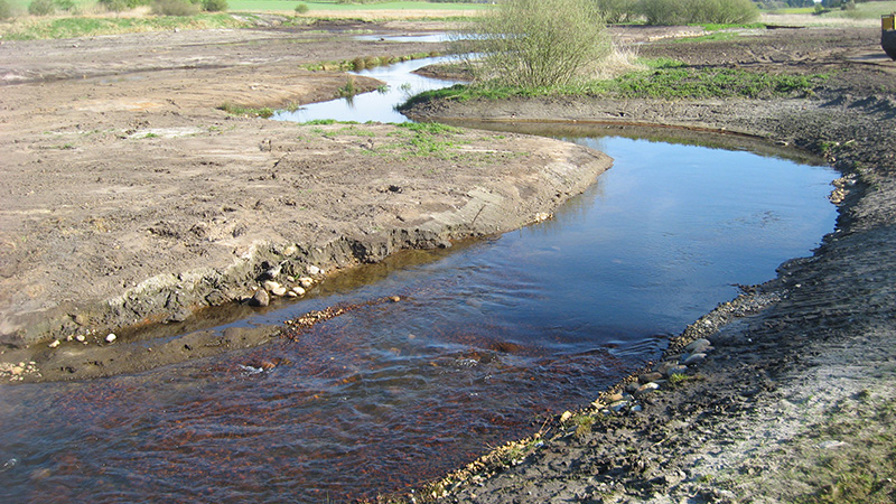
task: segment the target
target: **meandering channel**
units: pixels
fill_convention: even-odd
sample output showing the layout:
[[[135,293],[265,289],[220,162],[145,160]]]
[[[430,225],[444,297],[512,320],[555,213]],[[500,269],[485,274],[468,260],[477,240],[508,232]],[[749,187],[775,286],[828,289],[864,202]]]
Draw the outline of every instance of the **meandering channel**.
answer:
[[[661,353],[667,337],[738,292],[734,284],[758,283],[773,277],[776,266],[789,258],[807,255],[834,226],[835,209],[826,199],[834,173],[830,169],[747,152],[555,129],[554,134],[607,152],[616,163],[589,191],[566,204],[551,220],[505,235],[436,252],[409,252],[357,272],[367,281],[350,289],[323,283],[316,296],[246,323],[280,320],[329,306],[399,295],[403,302],[375,304],[318,325],[297,341],[282,340],[254,350],[171,366],[145,373],[79,383],[30,384],[2,389],[0,459],[0,500],[7,502],[340,502],[401,489],[438,476],[502,442],[531,433],[545,417],[591,401],[599,391]],[[355,111],[366,110],[365,96],[354,98]],[[401,75],[389,87],[404,95]],[[401,73],[431,62],[424,60],[405,66]],[[278,362],[274,369],[262,370],[258,362]],[[384,95],[373,93],[372,102],[385,103]]]

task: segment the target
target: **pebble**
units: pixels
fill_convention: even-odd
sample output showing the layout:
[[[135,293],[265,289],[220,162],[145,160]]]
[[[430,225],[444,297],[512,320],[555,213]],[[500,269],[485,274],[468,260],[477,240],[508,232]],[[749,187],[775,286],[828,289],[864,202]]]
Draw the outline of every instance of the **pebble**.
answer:
[[[47,346],[50,348],[55,348],[59,346],[61,344],[59,340],[55,340]]]
[[[614,393],[616,394],[613,394],[608,397],[608,401],[612,403],[615,402],[623,400],[624,398],[623,394],[619,393]]]
[[[317,275],[322,273],[322,270],[318,267],[313,265],[309,265],[306,269],[307,273],[310,275]]]
[[[296,295],[300,297],[305,295],[306,292],[305,289],[299,286],[296,286],[292,288],[292,292]]]
[[[572,418],[573,414],[570,411],[566,410],[568,411],[564,411],[560,418],[560,422],[563,423],[567,422],[568,420]]]
[[[265,280],[262,285],[264,289],[270,292],[272,292],[277,289],[278,289],[282,286],[278,282],[271,280]]]
[[[401,301],[401,298],[399,296],[395,295],[396,296],[391,296],[389,299],[393,302],[397,302]]]
[[[706,359],[706,353],[693,353],[695,354],[687,355],[682,357],[681,364],[686,365],[690,365],[699,363]]]
[[[117,338],[117,337],[114,333],[110,333],[105,337],[105,341],[108,343],[111,343],[115,341]]]
[[[693,354],[698,353],[705,353],[712,348],[711,342],[707,339],[701,338],[692,342],[685,347],[685,350],[689,353]]]
[[[86,337],[83,335],[80,334],[75,336],[75,340],[86,344]]]
[[[659,389],[661,387],[655,382],[650,382],[642,385],[638,388],[638,393],[643,393]]]
[[[308,277],[300,277],[298,280],[299,284],[304,288],[307,289],[311,288],[314,284],[314,280],[312,278]]]
[[[638,379],[641,384],[647,383],[654,382],[663,378],[663,374],[660,372],[651,372],[653,373],[648,373],[640,375]]]
[[[286,295],[287,291],[286,287],[280,286],[278,284],[278,286],[272,289],[271,288],[271,293],[276,296],[280,296],[281,297]]]
[[[264,307],[268,306],[270,302],[270,298],[266,290],[262,289],[258,289],[249,301],[250,305],[258,307]]]
[[[680,365],[675,365],[668,369],[666,374],[670,377],[674,375],[685,374],[688,369],[686,365],[678,364]]]

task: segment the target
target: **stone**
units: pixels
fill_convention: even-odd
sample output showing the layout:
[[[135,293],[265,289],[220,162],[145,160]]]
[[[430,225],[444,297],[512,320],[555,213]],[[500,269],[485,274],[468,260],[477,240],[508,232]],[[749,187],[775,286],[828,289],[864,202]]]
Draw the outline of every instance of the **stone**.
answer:
[[[707,339],[703,338],[700,338],[685,346],[685,350],[690,354],[701,353],[706,353],[707,350],[712,348],[711,342]]]
[[[306,270],[309,275],[317,275],[322,273],[322,271],[319,267],[312,265],[308,265],[310,266],[307,266]]]
[[[306,292],[305,289],[300,286],[295,286],[292,288],[292,292],[296,295],[300,297],[305,295]]]
[[[675,375],[685,374],[688,369],[686,365],[679,364],[671,367],[666,373],[668,377]]]
[[[115,341],[117,338],[117,337],[114,333],[110,333],[105,337],[105,341],[108,343],[111,343]]]
[[[616,394],[613,394],[608,397],[608,401],[612,403],[615,402],[623,400],[624,398],[623,394],[619,393],[614,393]]]
[[[397,302],[401,301],[401,298],[399,296],[395,295],[396,296],[391,296],[389,299],[393,302]]]
[[[560,423],[564,423],[571,419],[573,415],[570,411],[566,410],[568,411],[564,411],[560,418]]]
[[[300,277],[298,280],[299,284],[305,289],[309,289],[310,288],[314,285],[314,281],[312,278],[308,277]]]
[[[280,286],[279,285],[272,289],[271,290],[271,294],[281,297],[286,295],[287,291],[286,287]]]
[[[644,393],[659,389],[661,387],[655,382],[650,382],[642,385],[638,388],[638,393]]]
[[[695,353],[690,355],[684,356],[682,357],[681,364],[686,365],[690,365],[699,363],[706,359],[706,353]]]
[[[82,343],[86,343],[86,338],[84,335],[80,334],[75,336],[75,340]]]
[[[59,340],[57,339],[56,339],[47,346],[50,348],[55,348],[59,346],[61,344]]]
[[[270,303],[270,298],[266,290],[262,289],[258,289],[249,301],[249,305],[257,307],[267,307]]]
[[[278,282],[271,280],[265,280],[262,285],[264,289],[270,292],[272,292],[277,289],[278,289],[282,286]]]
[[[640,383],[644,384],[645,383],[654,382],[663,378],[663,374],[659,372],[651,372],[653,373],[648,373],[640,375],[638,379]]]

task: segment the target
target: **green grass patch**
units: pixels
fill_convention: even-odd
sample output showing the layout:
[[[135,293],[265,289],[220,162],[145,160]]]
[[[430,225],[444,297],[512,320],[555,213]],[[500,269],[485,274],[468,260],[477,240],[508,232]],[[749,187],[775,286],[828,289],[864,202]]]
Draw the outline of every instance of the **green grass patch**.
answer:
[[[0,25],[0,35],[9,40],[54,39],[106,35],[135,32],[164,31],[178,29],[242,28],[249,25],[226,14],[203,14],[187,17],[156,16],[135,18],[95,17],[35,18],[22,18],[8,24]]]
[[[250,117],[254,117],[269,118],[275,114],[274,110],[268,107],[256,108],[245,107],[227,102],[217,107],[218,110],[222,110],[232,115]]]
[[[309,1],[267,0],[228,0],[231,11],[293,11],[298,3],[303,3],[308,6],[308,14],[313,15],[315,11],[331,12],[348,11],[408,10],[453,10],[460,11],[490,9],[490,4],[411,1],[397,1],[366,3],[338,3],[334,1]]]
[[[415,104],[432,100],[453,100],[464,101],[473,99],[498,100],[519,97],[554,96],[600,96],[618,98],[694,99],[719,98],[757,98],[794,97],[812,95],[815,89],[830,77],[825,74],[801,75],[775,75],[732,68],[693,68],[671,59],[641,61],[649,70],[633,72],[611,80],[602,80],[555,88],[517,88],[496,86],[487,84],[461,85],[422,93],[413,97],[399,107],[402,111]]]

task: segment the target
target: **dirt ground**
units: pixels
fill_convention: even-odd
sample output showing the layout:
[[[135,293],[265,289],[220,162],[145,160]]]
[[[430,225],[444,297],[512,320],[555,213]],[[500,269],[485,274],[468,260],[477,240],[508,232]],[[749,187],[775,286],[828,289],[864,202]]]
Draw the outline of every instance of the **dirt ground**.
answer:
[[[218,105],[278,106],[332,97],[347,81],[343,74],[302,71],[299,64],[434,50],[433,45],[357,41],[340,34],[360,27],[350,22],[294,31],[275,29],[148,34],[59,41],[9,42],[0,45],[0,146],[3,152],[0,227],[0,329],[4,380],[84,378],[138,367],[147,357],[111,349],[126,345],[104,342],[108,332],[139,325],[189,324],[200,307],[235,304],[258,288],[266,270],[282,269],[274,278],[292,288],[305,275],[316,281],[334,270],[378,259],[405,247],[447,247],[454,240],[507,230],[544,217],[570,195],[582,191],[608,164],[607,158],[567,144],[525,136],[462,132],[441,132],[426,141],[452,141],[451,155],[407,154],[411,132],[389,125],[294,125],[228,115]],[[548,99],[502,103],[426,104],[414,112],[428,118],[482,118],[494,121],[561,119],[618,125],[661,123],[687,128],[734,131],[824,156],[845,175],[834,191],[841,213],[837,229],[811,257],[785,263],[774,281],[755,287],[696,322],[672,346],[666,358],[679,363],[695,352],[704,355],[679,378],[644,376],[643,390],[631,383],[595,395],[596,404],[546,428],[540,437],[474,464],[417,493],[413,500],[436,497],[447,502],[785,502],[859,495],[852,502],[891,502],[896,498],[893,426],[896,419],[896,345],[894,341],[896,209],[896,130],[896,65],[882,57],[874,28],[777,29],[714,42],[680,45],[632,27],[624,32],[629,41],[654,40],[637,49],[644,56],[669,55],[693,65],[737,67],[766,72],[831,73],[832,77],[813,96],[788,100],[720,100],[673,102],[656,100]],[[219,346],[224,349],[264,342],[265,328],[257,334],[226,333]],[[187,358],[180,345],[148,366]],[[698,337],[708,338],[712,348],[685,351],[684,344]],[[362,29],[396,33],[395,25],[363,25]],[[83,335],[87,344],[64,339]]]
[[[221,345],[189,345],[208,352],[156,351],[152,357],[113,358],[137,327],[190,323],[199,309],[203,318],[218,316],[205,308],[224,305],[229,312],[261,286],[264,272],[276,265],[283,273],[273,279],[292,292],[306,275],[314,281],[358,263],[375,262],[400,249],[446,247],[456,240],[509,230],[545,217],[570,195],[583,191],[610,162],[604,155],[562,143],[529,137],[453,131],[426,133],[385,125],[303,125],[232,115],[217,108],[225,104],[253,107],[282,107],[334,98],[350,79],[344,73],[302,70],[301,65],[350,60],[360,56],[394,57],[443,50],[439,44],[355,40],[354,33],[405,34],[428,26],[421,22],[404,23],[400,32],[388,26],[353,22],[333,22],[297,29],[186,31],[30,42],[6,42],[0,45],[0,71],[4,84],[0,102],[0,147],[3,153],[0,230],[0,343],[6,345],[3,371],[17,379],[76,379],[131,370],[132,364],[157,365],[264,341],[265,330]],[[382,83],[361,77],[352,80],[356,90],[372,90]],[[105,341],[109,333],[117,334],[114,350]]]
[[[896,281],[896,127],[896,65],[881,53],[877,29],[775,29],[731,40],[688,44],[663,41],[640,47],[641,55],[674,57],[695,66],[736,67],[770,73],[828,73],[832,77],[814,95],[792,100],[719,100],[670,102],[661,100],[548,99],[489,103],[428,103],[411,112],[416,116],[432,119],[482,118],[499,123],[561,119],[604,125],[670,124],[690,129],[739,132],[823,156],[845,176],[836,182],[831,198],[841,208],[837,228],[811,256],[783,263],[775,280],[746,289],[745,294],[695,322],[673,343],[661,362],[613,390],[597,394],[593,405],[563,417],[533,438],[510,444],[422,491],[445,502],[510,503],[579,502],[612,503],[795,502],[896,502],[896,391],[896,336],[894,285]],[[704,349],[684,348],[685,343],[705,337]],[[690,359],[702,362],[673,370]]]

